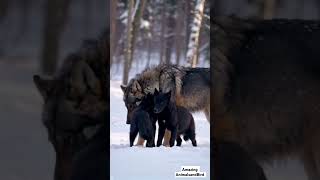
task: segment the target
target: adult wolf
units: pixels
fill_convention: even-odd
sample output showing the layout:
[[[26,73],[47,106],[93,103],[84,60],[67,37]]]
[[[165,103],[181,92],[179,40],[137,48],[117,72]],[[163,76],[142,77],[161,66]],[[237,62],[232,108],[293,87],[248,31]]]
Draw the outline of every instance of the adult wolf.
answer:
[[[213,20],[211,37],[214,43],[211,50],[213,59],[211,79],[213,84],[212,91],[212,107],[214,126],[213,136],[219,140],[224,140],[239,143],[253,157],[260,161],[269,161],[290,156],[299,157],[303,163],[309,180],[320,179],[320,120],[320,51],[319,47],[320,37],[320,21],[290,20],[245,20],[232,17],[215,17]]]
[[[145,69],[142,73],[138,74],[132,79],[129,81],[128,85],[121,85],[121,88],[124,93],[124,97],[123,99],[128,110],[128,116],[130,116],[131,109],[136,106],[135,103],[148,93],[153,93],[154,89],[163,90],[161,91],[165,93],[171,91],[172,93],[171,97],[177,105],[187,108],[190,112],[200,111],[204,111],[206,115],[208,121],[210,121],[210,73],[209,68],[191,68],[178,66],[170,64],[160,64],[160,65],[150,68]]]
[[[109,89],[107,86],[109,54],[109,50],[108,46],[109,40],[109,33],[107,30],[103,35],[100,40],[94,40],[86,41],[80,50],[66,58],[61,68],[54,77],[47,79],[41,77],[37,75],[34,76],[34,82],[43,97],[44,103],[43,107],[42,120],[48,132],[49,140],[52,144],[56,153],[56,160],[54,176],[54,180],[69,180],[72,174],[75,176],[81,171],[79,168],[83,169],[88,166],[73,163],[81,163],[92,164],[92,159],[102,159],[107,162],[106,152],[107,148],[106,137],[107,133],[105,132],[105,138],[95,138],[98,132],[107,131],[106,126],[108,117],[108,104],[107,99],[109,95]],[[103,179],[107,178],[106,172],[95,172]],[[87,153],[92,152],[96,153],[94,157]],[[101,149],[101,144],[105,144],[105,150]],[[106,169],[107,167],[95,168],[97,170]],[[75,168],[77,172],[71,172]],[[95,142],[102,140],[102,143]],[[76,162],[72,161],[77,158]],[[93,137],[95,141],[91,141]],[[101,165],[99,160],[97,163]]]
[[[160,65],[150,68],[145,69],[142,73],[138,74],[132,79],[129,81],[128,85],[121,85],[121,88],[124,94],[123,99],[128,110],[127,114],[127,123],[131,123],[128,120],[130,118],[132,110],[136,107],[136,103],[144,96],[149,93],[153,94],[154,89],[158,89],[164,92],[172,92],[171,98],[175,101],[177,105],[187,108],[191,112],[200,111],[204,111],[207,119],[210,123],[210,73],[209,68],[193,68],[183,67],[175,65],[169,64],[160,64]],[[170,137],[170,132],[166,130],[164,141],[164,145],[168,145],[168,140]],[[140,137],[137,145],[142,145],[143,141]]]

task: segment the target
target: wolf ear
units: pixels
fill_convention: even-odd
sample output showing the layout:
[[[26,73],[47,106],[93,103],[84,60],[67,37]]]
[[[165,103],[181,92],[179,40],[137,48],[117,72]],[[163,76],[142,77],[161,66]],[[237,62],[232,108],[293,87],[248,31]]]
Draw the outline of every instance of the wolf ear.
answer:
[[[123,91],[124,94],[127,88],[127,85],[123,85],[121,84],[120,86],[122,91]]]
[[[87,84],[95,94],[96,95],[100,96],[102,94],[101,90],[102,91],[100,83],[100,81],[95,74],[91,67],[86,63],[85,62],[83,73],[84,78]]]
[[[101,94],[101,90],[100,83],[93,71],[87,63],[83,61],[78,61],[80,62],[76,63],[74,68],[71,74],[71,85],[76,95],[84,95],[88,87],[91,89],[94,94],[99,95]]]
[[[134,80],[132,90],[133,88],[133,91],[137,92],[135,91],[141,92],[142,90],[142,89],[138,81],[136,80]]]
[[[156,95],[160,93],[158,92],[157,88],[155,88],[154,93],[155,95],[156,93]]]
[[[34,75],[33,78],[33,80],[38,90],[44,99],[45,99],[53,92],[55,88],[56,82],[55,80],[45,79],[42,78],[38,75]]]

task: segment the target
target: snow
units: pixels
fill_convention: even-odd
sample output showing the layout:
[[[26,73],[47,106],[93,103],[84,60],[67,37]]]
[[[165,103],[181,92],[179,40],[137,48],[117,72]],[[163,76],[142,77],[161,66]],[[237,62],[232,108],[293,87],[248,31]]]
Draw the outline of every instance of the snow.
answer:
[[[120,15],[119,19],[123,21],[122,22],[123,24],[127,24],[128,10],[126,10]]]
[[[150,29],[150,22],[146,20],[145,21],[142,17],[141,21],[141,25],[140,28],[143,29]]]
[[[112,66],[115,68],[110,71],[114,73],[110,82],[110,168],[111,180],[126,180],[130,179],[149,180],[166,180],[175,179],[174,173],[180,171],[181,166],[200,166],[200,172],[206,172],[206,178],[187,178],[190,179],[210,179],[210,126],[203,113],[201,112],[193,114],[194,116],[196,127],[196,139],[199,147],[193,147],[190,141],[183,142],[181,147],[157,147],[153,148],[139,147],[129,147],[129,125],[125,124],[127,111],[123,101],[123,94],[120,88],[121,82],[121,68],[115,71],[116,66]],[[137,64],[133,64],[132,70],[130,74],[131,79],[136,73],[141,72],[145,66],[141,65],[136,68]]]

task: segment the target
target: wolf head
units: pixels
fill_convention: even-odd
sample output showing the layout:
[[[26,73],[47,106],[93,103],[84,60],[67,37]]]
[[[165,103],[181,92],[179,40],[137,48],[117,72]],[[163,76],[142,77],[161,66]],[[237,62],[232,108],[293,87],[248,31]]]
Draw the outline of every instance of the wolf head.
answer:
[[[75,65],[74,67],[82,68],[82,70],[77,69],[71,72],[69,78],[43,78],[37,75],[33,77],[34,82],[44,101],[43,107],[42,118],[43,123],[47,129],[49,140],[52,144],[56,153],[56,158],[55,179],[66,179],[70,176],[71,170],[72,158],[76,152],[85,146],[95,132],[96,128],[103,124],[107,118],[107,102],[100,97],[100,90],[96,91],[95,88],[100,88],[101,86],[97,85],[98,81],[94,74],[88,72],[88,67],[83,67]],[[87,82],[90,78],[94,78],[93,81]]]
[[[124,102],[128,110],[129,111],[134,110],[132,109],[136,107],[136,103],[140,101],[145,95],[142,90],[142,88],[140,84],[136,79],[131,79],[128,85],[122,85],[120,86],[124,94],[123,99]]]
[[[123,100],[128,111],[128,117],[132,111],[146,94],[150,93],[153,94],[154,92],[154,88],[159,89],[159,79],[160,69],[157,67],[153,68],[148,68],[144,70],[141,74],[137,74],[134,78],[131,79],[127,85],[122,85],[120,86],[124,94],[123,99]]]
[[[170,102],[171,95],[171,91],[170,91],[166,93],[163,93],[161,90],[160,92],[156,89],[155,88],[154,97],[154,113],[161,113],[165,108],[166,107],[167,107],[169,102]]]
[[[131,79],[128,85],[122,85],[120,86],[124,94],[123,96],[123,100],[127,109],[127,117],[126,124],[130,124],[130,120],[132,115],[133,110],[137,107],[137,103],[139,103],[143,97],[144,95],[142,92],[142,90],[140,84],[135,79]]]

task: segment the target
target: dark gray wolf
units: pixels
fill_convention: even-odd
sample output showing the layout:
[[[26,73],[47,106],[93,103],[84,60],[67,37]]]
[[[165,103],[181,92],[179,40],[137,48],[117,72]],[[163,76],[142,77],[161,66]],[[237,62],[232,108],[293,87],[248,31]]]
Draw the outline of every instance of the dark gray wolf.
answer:
[[[242,147],[237,144],[229,142],[214,142],[213,159],[213,179],[218,180],[267,180],[267,179],[262,168]]]
[[[97,131],[107,123],[109,107],[107,100],[109,95],[109,88],[107,88],[107,80],[109,76],[108,70],[109,66],[109,52],[108,48],[109,38],[109,32],[107,31],[97,40],[91,40],[85,41],[80,50],[68,56],[59,70],[54,77],[48,78],[44,78],[37,75],[34,76],[34,82],[44,100],[42,116],[42,120],[48,132],[49,140],[53,145],[56,155],[56,160],[54,176],[54,180],[69,180],[72,172],[73,160],[76,155],[89,144],[90,139],[95,135]]]
[[[174,144],[175,140],[177,140],[177,146],[181,146],[182,140],[180,135],[184,134],[184,140],[191,140],[193,146],[197,146],[196,139],[195,129],[195,125],[193,117],[191,113],[185,108],[177,105],[171,101],[171,92],[164,93],[155,89],[154,96],[154,111],[158,117],[158,121],[165,121],[165,128],[171,131],[171,135],[169,143],[171,148]],[[160,146],[164,135],[164,131],[159,130],[159,136],[157,146]]]
[[[209,122],[210,116],[210,73],[209,68],[194,68],[180,67],[175,65],[167,64],[161,64],[155,67],[145,69],[142,73],[138,74],[132,79],[129,81],[128,85],[121,85],[121,88],[124,93],[123,99],[128,110],[128,116],[135,106],[136,102],[148,93],[154,94],[154,89],[162,90],[164,92],[172,91],[172,100],[174,100],[178,106],[182,106],[186,108],[191,112],[200,111],[200,110],[204,111]]]
[[[154,147],[155,145],[154,139],[155,137],[156,125],[157,117],[153,112],[153,97],[151,94],[147,94],[147,95],[143,97],[140,104],[132,111],[132,115],[130,121],[130,147],[133,146],[134,141],[138,133],[143,139],[147,140],[146,147]]]
[[[161,64],[152,68],[148,68],[139,74],[129,81],[128,85],[121,85],[121,88],[124,94],[123,99],[125,104],[127,108],[127,124],[132,111],[136,106],[137,101],[148,93],[152,94],[155,88],[164,92],[172,92],[171,98],[175,101],[177,105],[187,108],[191,112],[200,111],[204,111],[206,116],[207,120],[210,121],[210,72],[209,68],[191,68],[178,66],[170,64]],[[166,130],[164,142],[164,145],[168,145],[168,140],[170,137],[170,132]],[[143,144],[143,139],[139,138],[138,144],[141,145]]]
[[[245,20],[232,17],[213,17],[211,37],[214,43],[211,50],[212,54],[212,72],[211,76],[213,85],[212,90],[212,108],[214,125],[212,133],[216,139],[234,142],[245,148],[249,155],[260,161],[269,161],[289,157],[297,157],[301,159],[309,180],[320,179],[320,97],[320,51],[319,47],[320,37],[320,21],[292,20]]]

